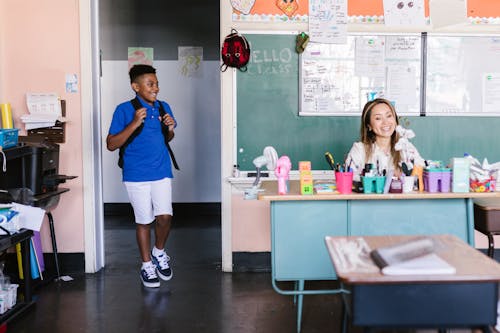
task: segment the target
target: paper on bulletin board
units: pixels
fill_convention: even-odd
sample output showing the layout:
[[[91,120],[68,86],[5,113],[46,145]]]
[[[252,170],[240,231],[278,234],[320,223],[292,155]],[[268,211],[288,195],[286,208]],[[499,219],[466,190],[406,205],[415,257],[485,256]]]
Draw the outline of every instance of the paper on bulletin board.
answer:
[[[378,82],[383,81],[385,74],[385,38],[373,36],[371,37],[357,37],[355,43],[355,74],[359,76],[364,76],[377,79]]]
[[[395,59],[412,61],[420,58],[421,54],[420,48],[421,42],[420,36],[386,36],[385,40],[386,44],[385,51],[385,55],[387,59]]]
[[[468,22],[467,17],[467,0],[430,0],[429,2],[431,23],[434,28],[449,26],[457,24],[464,23]]]
[[[254,22],[296,23],[303,23],[308,21],[308,12],[309,0],[292,1],[284,0],[273,1],[265,0],[230,0],[233,10],[232,15],[233,21]]]
[[[423,26],[426,24],[425,15],[425,7],[424,0],[405,1],[397,0],[383,0],[384,12],[384,20],[386,26]]]
[[[397,101],[396,107],[399,107],[399,104],[408,105],[414,105],[417,101],[416,68],[409,66],[404,66],[395,65],[391,66],[387,66],[387,98],[392,101]]]
[[[482,97],[483,105],[482,109],[484,113],[497,113],[498,115],[498,110],[500,110],[500,73],[487,73],[483,75],[483,95]]]
[[[345,44],[347,40],[347,23],[348,19],[347,8],[347,0],[309,0],[309,32],[311,42]]]

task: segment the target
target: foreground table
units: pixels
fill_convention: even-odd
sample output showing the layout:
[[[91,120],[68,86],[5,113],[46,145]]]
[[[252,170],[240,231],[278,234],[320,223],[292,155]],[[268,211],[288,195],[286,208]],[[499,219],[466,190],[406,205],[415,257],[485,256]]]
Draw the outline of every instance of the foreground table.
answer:
[[[345,260],[339,252],[338,242],[356,242],[356,239],[362,238],[372,250],[379,247],[391,245],[412,239],[415,236],[376,236],[354,237],[325,237],[326,245],[339,280],[350,293],[344,295],[346,309],[352,325],[368,328],[435,328],[439,329],[458,328],[480,328],[488,332],[489,326],[495,324],[497,317],[498,283],[500,279],[500,264],[470,246],[455,236],[449,235],[433,235],[436,245],[436,254],[456,268],[456,274],[434,275],[408,275],[390,276],[381,274],[378,269],[373,270],[368,268],[368,264],[352,264],[355,260]],[[359,254],[359,263],[371,261],[366,255]]]

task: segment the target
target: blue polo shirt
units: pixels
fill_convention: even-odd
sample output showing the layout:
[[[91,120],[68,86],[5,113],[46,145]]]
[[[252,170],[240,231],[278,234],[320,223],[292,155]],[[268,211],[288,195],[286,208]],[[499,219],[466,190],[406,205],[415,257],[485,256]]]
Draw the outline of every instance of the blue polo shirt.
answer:
[[[153,107],[137,96],[142,105],[147,109],[147,115],[144,121],[144,127],[140,134],[126,147],[123,158],[123,175],[122,180],[132,182],[153,181],[162,179],[166,177],[173,178],[170,156],[166,147],[161,129],[161,123],[159,119],[159,103],[162,103],[165,112],[174,117],[171,109],[167,102],[159,101],[155,101]],[[112,121],[109,130],[109,134],[115,135],[121,132],[133,119],[135,114],[135,110],[131,102],[127,101],[118,105],[113,115]]]

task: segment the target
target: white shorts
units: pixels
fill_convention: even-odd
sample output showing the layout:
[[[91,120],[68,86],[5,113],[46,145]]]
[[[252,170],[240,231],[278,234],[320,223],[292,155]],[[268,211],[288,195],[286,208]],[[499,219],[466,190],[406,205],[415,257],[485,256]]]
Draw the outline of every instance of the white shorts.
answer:
[[[160,180],[144,182],[124,182],[135,216],[135,222],[138,224],[149,224],[155,220],[155,216],[164,215],[173,215],[172,205],[171,182],[171,178],[164,178]]]

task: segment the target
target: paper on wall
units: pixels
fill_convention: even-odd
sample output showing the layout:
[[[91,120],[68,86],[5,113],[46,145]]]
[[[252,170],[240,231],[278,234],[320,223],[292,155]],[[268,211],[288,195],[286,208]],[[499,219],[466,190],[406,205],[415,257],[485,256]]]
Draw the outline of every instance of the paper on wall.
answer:
[[[20,117],[25,126],[25,130],[55,126],[54,125],[57,120],[64,122],[65,120],[62,116],[61,104],[58,95],[54,93],[26,93],[26,101],[29,113],[29,115],[24,115]]]
[[[383,0],[384,12],[384,21],[386,26],[421,26],[425,25],[425,13],[424,0],[415,0],[411,1],[407,0]]]
[[[466,0],[430,0],[429,7],[431,22],[434,28],[436,28],[458,24],[467,22],[467,4]]]

